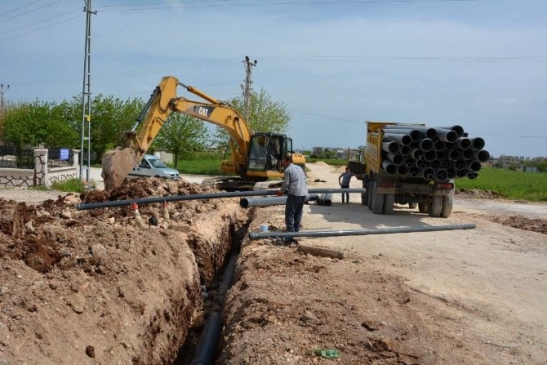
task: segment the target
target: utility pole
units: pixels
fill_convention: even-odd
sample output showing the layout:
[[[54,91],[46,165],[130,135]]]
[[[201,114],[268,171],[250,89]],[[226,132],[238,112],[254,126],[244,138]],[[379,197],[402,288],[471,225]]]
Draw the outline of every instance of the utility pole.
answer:
[[[6,93],[10,86],[11,85],[6,85],[6,89],[4,91],[4,85],[2,84],[0,84],[0,115],[3,116],[4,114],[5,106],[4,101],[4,97],[5,91]]]
[[[251,72],[252,74],[252,67],[257,65],[257,60],[254,60],[254,62],[251,62],[248,56],[245,56],[245,60],[243,62],[245,66],[246,75],[245,84],[241,86],[243,90],[244,104],[244,117],[248,124],[249,123],[250,103],[251,99],[252,87]]]
[[[90,69],[91,53],[91,15],[96,13],[91,10],[91,0],[84,0],[85,2],[84,12],[86,12],[86,30],[85,43],[84,66],[83,80],[82,99],[82,113],[81,136],[81,148],[80,171],[80,181],[84,180],[89,182],[90,178],[91,142],[90,136],[91,126],[91,89],[90,85],[91,79]],[[85,171],[85,180],[84,177],[84,169]]]
[[[0,137],[3,137],[4,123],[5,108],[4,99],[4,95],[10,87],[8,84],[5,90],[4,89],[4,85],[0,83]]]

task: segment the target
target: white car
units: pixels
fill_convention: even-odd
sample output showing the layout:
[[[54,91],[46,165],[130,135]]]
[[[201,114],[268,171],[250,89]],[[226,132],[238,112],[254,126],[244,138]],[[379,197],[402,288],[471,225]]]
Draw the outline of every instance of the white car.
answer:
[[[151,177],[166,178],[175,180],[179,180],[179,173],[177,170],[167,167],[160,159],[155,156],[146,154],[143,158],[138,166],[134,167],[132,171],[129,173],[129,177]]]

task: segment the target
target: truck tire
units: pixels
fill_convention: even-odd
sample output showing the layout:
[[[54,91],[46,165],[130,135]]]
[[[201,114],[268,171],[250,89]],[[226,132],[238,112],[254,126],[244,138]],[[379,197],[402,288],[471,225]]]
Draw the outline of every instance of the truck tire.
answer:
[[[443,205],[443,197],[441,196],[434,196],[432,200],[432,202],[429,208],[429,216],[434,217],[440,217]]]
[[[409,204],[408,202],[409,209],[415,209],[418,205],[418,203],[414,202],[410,202]]]
[[[374,214],[382,214],[384,209],[384,199],[385,195],[383,194],[372,193],[373,195],[372,206],[372,210]]]
[[[447,196],[443,196],[442,203],[442,208],[440,216],[444,218],[448,218],[451,214],[453,205],[453,198],[452,194]]]
[[[429,205],[425,203],[418,203],[419,212],[422,213],[428,213],[429,211]]]
[[[394,207],[395,195],[393,194],[386,194],[384,195],[384,199],[383,210],[384,214],[388,215],[393,214]]]
[[[367,206],[369,202],[369,192],[368,185],[370,184],[363,182],[362,187],[366,189],[365,193],[362,193],[361,196],[362,205],[363,205]]]
[[[368,183],[367,184],[367,198],[368,206],[369,210],[372,210],[372,207],[374,198],[373,193],[375,184],[374,182],[370,182]]]

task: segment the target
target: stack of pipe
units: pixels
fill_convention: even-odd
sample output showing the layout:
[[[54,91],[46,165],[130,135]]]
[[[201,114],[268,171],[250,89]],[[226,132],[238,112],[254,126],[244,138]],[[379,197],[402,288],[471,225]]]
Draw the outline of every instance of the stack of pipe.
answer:
[[[386,175],[396,175],[404,177],[418,177],[426,180],[445,181],[455,178],[467,177],[472,180],[477,177],[483,163],[489,160],[490,156],[489,152],[484,149],[485,145],[484,139],[479,137],[469,138],[462,127],[458,125],[446,127],[432,127],[417,125],[387,125],[383,127],[384,134],[382,142],[382,168]]]

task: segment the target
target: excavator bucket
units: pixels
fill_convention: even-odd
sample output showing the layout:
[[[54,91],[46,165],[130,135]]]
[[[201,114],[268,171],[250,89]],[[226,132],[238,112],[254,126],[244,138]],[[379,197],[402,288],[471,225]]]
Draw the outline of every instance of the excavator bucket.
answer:
[[[116,149],[105,152],[102,159],[102,171],[101,175],[104,181],[105,190],[111,190],[122,185],[124,180],[132,169],[139,163],[139,159],[135,151],[131,148],[118,148]]]

